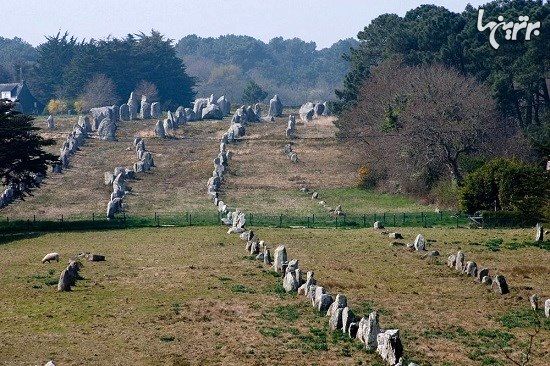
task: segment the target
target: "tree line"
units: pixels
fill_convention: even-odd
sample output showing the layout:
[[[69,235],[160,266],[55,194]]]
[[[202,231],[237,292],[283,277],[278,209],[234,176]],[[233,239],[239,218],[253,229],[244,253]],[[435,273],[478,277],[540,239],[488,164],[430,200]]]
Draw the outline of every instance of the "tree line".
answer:
[[[66,33],[49,37],[33,51],[31,46],[18,39],[12,40],[0,39],[0,43],[10,44],[10,48],[0,51],[0,81],[18,80],[22,76],[37,99],[45,103],[51,100],[64,100],[70,103],[79,102],[87,107],[98,106],[93,104],[110,102],[119,104],[127,99],[129,94],[141,85],[153,84],[160,99],[165,107],[189,106],[194,98],[194,79],[187,74],[185,66],[181,59],[177,57],[172,41],[166,38],[158,32],[152,30],[151,34],[128,35],[120,39],[111,37],[103,40],[80,41]],[[22,50],[26,52],[18,59],[15,54]]]
[[[189,35],[179,40],[175,46],[179,56],[183,59],[188,68],[189,73],[197,78],[197,91],[199,95],[224,94],[231,100],[245,102],[248,98],[242,99],[243,90],[254,83],[271,95],[278,94],[286,105],[300,105],[309,100],[321,101],[334,99],[334,89],[341,86],[342,79],[349,69],[347,62],[342,58],[343,54],[359,43],[354,39],[339,40],[330,47],[318,50],[315,42],[307,42],[298,38],[288,39],[277,37],[266,43],[252,37],[239,35],[231,35],[203,38],[196,35]]]
[[[383,14],[376,18],[358,34],[359,45],[345,55],[351,69],[344,79],[342,88],[336,91],[338,99],[332,107],[339,115],[338,125],[340,139],[355,141],[359,170],[359,184],[364,187],[373,187],[394,192],[404,192],[456,207],[460,203],[469,213],[478,209],[520,209],[534,215],[550,215],[548,199],[550,192],[548,173],[544,173],[550,152],[550,103],[548,90],[550,82],[550,3],[536,0],[496,0],[481,6],[485,10],[484,23],[502,16],[505,21],[518,21],[519,16],[529,16],[532,22],[541,21],[540,34],[528,41],[520,37],[515,41],[507,41],[503,29],[495,34],[501,47],[494,49],[489,42],[489,33],[477,30],[478,10],[469,5],[462,13],[454,13],[441,6],[423,5],[409,11],[403,17],[393,14]],[[504,205],[499,203],[511,201],[505,199],[514,183],[520,187],[514,191],[514,202]],[[480,171],[494,171],[497,166],[499,174],[481,174]]]

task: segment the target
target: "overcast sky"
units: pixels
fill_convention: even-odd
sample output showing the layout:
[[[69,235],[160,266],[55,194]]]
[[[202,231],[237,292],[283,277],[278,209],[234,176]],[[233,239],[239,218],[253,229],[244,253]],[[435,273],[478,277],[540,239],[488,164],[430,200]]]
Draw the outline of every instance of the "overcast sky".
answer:
[[[156,29],[170,38],[177,40],[188,34],[196,34],[203,37],[230,34],[247,35],[267,41],[276,36],[287,38],[298,37],[307,41],[316,41],[318,48],[325,48],[340,39],[353,37],[376,16],[389,12],[401,15],[420,4],[431,3],[444,6],[453,11],[461,12],[469,2],[476,7],[488,1],[445,0],[439,1],[391,0],[230,0],[157,0],[153,1],[107,0],[9,0],[9,6],[4,7],[1,21],[0,36],[10,38],[17,36],[34,45],[42,43],[45,36],[67,31],[80,39],[104,38],[110,35],[118,37],[131,33]]]

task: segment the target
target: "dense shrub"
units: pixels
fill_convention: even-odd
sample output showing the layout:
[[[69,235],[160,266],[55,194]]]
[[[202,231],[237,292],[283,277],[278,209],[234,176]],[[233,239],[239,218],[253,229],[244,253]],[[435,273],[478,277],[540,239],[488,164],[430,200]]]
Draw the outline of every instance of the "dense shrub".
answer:
[[[480,210],[494,210],[515,211],[535,219],[542,218],[549,204],[550,182],[548,173],[536,166],[523,163],[516,160],[499,158],[488,162],[478,169],[468,175],[464,181],[460,197],[461,205],[464,210],[470,213]]]

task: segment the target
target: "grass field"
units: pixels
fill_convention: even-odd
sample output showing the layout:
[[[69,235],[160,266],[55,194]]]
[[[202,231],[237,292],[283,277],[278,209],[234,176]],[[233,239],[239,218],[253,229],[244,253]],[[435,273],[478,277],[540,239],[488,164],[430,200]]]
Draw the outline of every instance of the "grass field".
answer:
[[[13,365],[43,364],[51,358],[61,365],[93,364],[204,365],[274,365],[381,365],[376,355],[362,350],[359,344],[327,331],[327,319],[316,314],[303,297],[282,294],[280,282],[269,269],[246,256],[243,242],[220,227],[202,228],[168,228],[94,232],[56,233],[17,238],[0,244],[0,364]],[[441,260],[431,263],[399,247],[390,247],[388,238],[371,229],[352,230],[330,229],[258,229],[258,233],[272,248],[284,242],[291,258],[299,259],[301,268],[315,271],[316,279],[332,293],[344,292],[356,314],[363,315],[372,309],[380,310],[382,328],[399,327],[407,356],[423,365],[507,365],[498,346],[509,343],[514,349],[520,348],[531,328],[528,297],[533,292],[546,298],[550,296],[550,251],[521,244],[532,239],[532,230],[421,229],[433,248],[442,252]],[[447,253],[463,249],[468,257],[506,276],[511,287],[511,294],[499,296],[443,265]],[[57,293],[54,286],[69,257],[83,251],[97,252],[106,255],[106,262],[86,263],[81,273],[83,277],[71,293]],[[550,354],[550,323],[546,320],[535,344],[532,365],[546,365]],[[41,257],[49,251],[58,251],[62,257],[61,263],[40,264]],[[419,229],[402,229],[406,241],[412,241]]]
[[[50,175],[41,188],[35,190],[33,195],[0,210],[0,217],[31,219],[36,215],[37,219],[78,217],[104,214],[111,190],[103,184],[104,171],[111,171],[117,166],[131,167],[136,160],[132,144],[134,136],[143,136],[147,147],[153,154],[157,167],[147,173],[140,174],[137,180],[130,183],[133,192],[125,198],[127,212],[131,215],[151,215],[155,213],[214,212],[206,197],[206,181],[213,169],[213,157],[217,154],[219,137],[228,128],[229,120],[222,121],[206,121],[189,123],[176,131],[172,138],[162,140],[152,137],[155,120],[120,122],[116,142],[102,141],[92,138],[71,158],[71,167],[59,175]],[[242,141],[229,147],[234,154],[223,188],[222,197],[229,205],[257,214],[319,215],[325,211],[307,196],[299,193],[299,188],[305,186],[320,192],[323,200],[333,207],[342,204],[345,211],[352,214],[433,211],[435,207],[425,206],[403,197],[379,194],[352,188],[355,184],[357,168],[345,148],[338,144],[332,118],[324,118],[306,126],[299,123],[294,148],[301,160],[293,165],[282,150],[287,141],[285,134],[287,116],[272,123],[253,124],[247,127],[247,135]],[[41,130],[44,136],[54,138],[59,144],[48,149],[56,153],[78,118],[78,116],[56,118],[56,130]],[[39,117],[34,124],[44,129],[46,123]]]

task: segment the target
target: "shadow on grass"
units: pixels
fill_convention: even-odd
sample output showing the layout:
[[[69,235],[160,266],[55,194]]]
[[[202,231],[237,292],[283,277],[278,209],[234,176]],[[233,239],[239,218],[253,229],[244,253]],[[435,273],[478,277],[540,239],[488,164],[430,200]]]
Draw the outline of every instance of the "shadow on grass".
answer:
[[[29,232],[25,233],[0,234],[0,245],[8,244],[15,241],[26,239],[30,239],[39,237],[45,234],[44,232]]]

